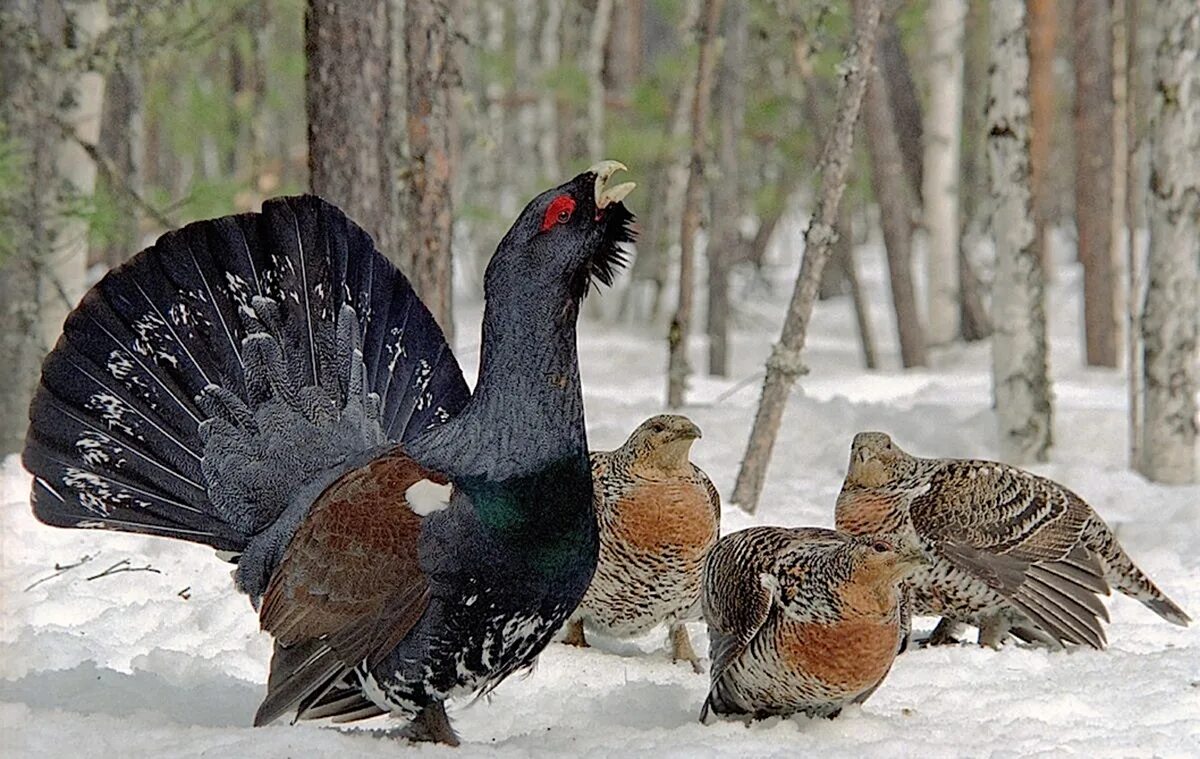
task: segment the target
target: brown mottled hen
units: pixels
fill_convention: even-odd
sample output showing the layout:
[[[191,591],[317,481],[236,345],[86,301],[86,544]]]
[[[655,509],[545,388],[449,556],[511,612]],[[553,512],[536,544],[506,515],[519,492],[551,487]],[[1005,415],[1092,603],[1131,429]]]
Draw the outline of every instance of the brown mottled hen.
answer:
[[[686,416],[661,415],[645,420],[616,451],[591,453],[596,512],[600,535],[600,555],[596,573],[582,603],[568,625],[565,643],[586,647],[585,625],[615,637],[638,636],[663,623],[667,624],[673,659],[688,661],[698,673],[701,669],[685,625],[686,620],[698,618],[702,563],[719,536],[720,498],[706,474],[688,460],[691,446],[702,433]]]
[[[914,546],[898,549],[887,539],[859,537],[821,528],[754,527],[723,537],[710,554],[704,572],[703,613],[708,623],[712,664],[710,691],[700,715],[703,722],[710,713],[759,717],[799,713],[834,718],[847,703],[863,703],[875,690],[889,671],[902,639],[900,582],[923,560]]]
[[[1109,615],[1097,595],[1108,595],[1110,584],[1172,623],[1186,626],[1191,619],[1136,567],[1103,520],[1075,493],[1052,481],[1005,464],[981,460],[925,459],[907,454],[882,432],[863,432],[853,440],[848,472],[836,506],[837,529],[856,534],[899,535],[916,540],[932,564],[909,578],[914,614],[942,616],[934,642],[943,642],[960,622],[980,627],[980,644],[997,647],[1009,631],[1021,638],[1057,645],[1072,643],[1102,649],[1107,643],[1102,623]]]

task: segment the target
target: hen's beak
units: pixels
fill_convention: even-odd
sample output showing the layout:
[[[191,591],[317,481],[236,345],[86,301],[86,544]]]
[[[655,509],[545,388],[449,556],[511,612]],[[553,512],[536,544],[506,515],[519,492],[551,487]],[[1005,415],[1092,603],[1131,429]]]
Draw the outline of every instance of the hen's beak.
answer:
[[[637,185],[632,182],[627,182],[611,187],[607,186],[609,179],[618,171],[628,171],[627,167],[618,161],[610,160],[603,160],[591,167],[586,171],[595,175],[594,198],[597,211],[603,209],[608,206],[622,201]]]

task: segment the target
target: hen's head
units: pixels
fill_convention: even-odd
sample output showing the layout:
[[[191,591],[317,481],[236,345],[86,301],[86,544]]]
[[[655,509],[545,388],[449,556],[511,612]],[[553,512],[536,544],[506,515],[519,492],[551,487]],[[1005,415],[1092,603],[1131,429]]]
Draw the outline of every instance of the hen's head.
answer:
[[[618,162],[607,160],[598,163],[569,181],[537,196],[526,206],[500,243],[485,274],[485,290],[489,297],[505,293],[511,295],[577,304],[595,280],[610,286],[617,271],[626,262],[622,245],[633,241],[633,215],[621,201],[636,187],[632,181],[610,186],[609,181],[616,172],[627,168]]]

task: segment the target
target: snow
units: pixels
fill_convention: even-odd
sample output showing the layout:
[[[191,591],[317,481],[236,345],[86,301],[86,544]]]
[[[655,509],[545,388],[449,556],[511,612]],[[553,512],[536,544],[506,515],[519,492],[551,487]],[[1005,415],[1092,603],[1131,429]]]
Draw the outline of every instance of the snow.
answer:
[[[1165,623],[1136,602],[1119,596],[1110,602],[1109,650],[1056,652],[1010,645],[997,653],[970,645],[905,653],[874,697],[835,720],[772,719],[746,727],[739,723],[697,724],[708,678],[669,661],[662,629],[632,643],[592,635],[593,649],[551,645],[530,677],[512,677],[485,700],[453,703],[450,714],[464,742],[462,748],[420,747],[423,755],[600,757],[648,754],[664,757],[821,755],[825,757],[892,756],[1200,756],[1200,623],[1185,630]],[[332,729],[316,724],[249,727],[263,690],[270,645],[245,598],[232,591],[229,570],[209,549],[179,542],[88,531],[56,530],[36,523],[27,508],[28,477],[12,457],[0,469],[0,742],[6,756],[185,756],[274,757],[303,755],[390,756],[411,749],[377,734],[390,723],[376,719],[373,731]],[[811,370],[792,395],[757,516],[725,506],[725,532],[754,524],[830,525],[852,435],[862,429],[881,429],[915,454],[996,457],[987,344],[935,349],[930,370],[899,371],[880,249],[864,247],[860,263],[885,368],[870,374],[860,369],[851,304],[845,298],[819,303],[804,359]],[[1126,468],[1126,397],[1120,372],[1081,369],[1077,267],[1063,254],[1049,305],[1055,402],[1055,443],[1051,463],[1034,468],[1075,488],[1111,523],[1133,558],[1183,607],[1200,618],[1200,487],[1153,486]],[[775,339],[796,264],[780,264],[767,286],[740,285],[743,305],[733,345],[736,367],[731,379],[694,378],[688,413],[706,432],[693,456],[728,497],[758,398],[758,380],[728,393],[759,370]],[[614,448],[643,418],[663,410],[665,351],[661,330],[589,322],[581,325],[581,360],[593,447]],[[472,365],[478,312],[467,307],[460,316],[463,363]],[[692,347],[693,366],[703,367],[704,347],[699,339]],[[707,649],[702,624],[691,628],[698,651]],[[55,577],[55,565],[73,564],[86,555],[90,560]]]

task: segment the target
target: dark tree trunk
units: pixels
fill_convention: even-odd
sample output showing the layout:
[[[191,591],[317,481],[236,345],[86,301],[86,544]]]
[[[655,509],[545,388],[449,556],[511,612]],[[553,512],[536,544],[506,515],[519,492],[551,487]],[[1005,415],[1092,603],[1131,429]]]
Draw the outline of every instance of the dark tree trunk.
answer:
[[[719,54],[717,43],[723,0],[704,0],[696,35],[699,48],[695,94],[692,101],[690,121],[691,141],[689,165],[680,230],[680,263],[678,304],[668,332],[668,375],[667,406],[678,409],[685,401],[686,387],[690,369],[687,353],[691,328],[694,294],[695,238],[699,228],[710,103],[715,67]]]
[[[1030,155],[1032,200],[1035,226],[1035,243],[1046,277],[1052,276],[1053,269],[1046,243],[1046,231],[1050,207],[1047,189],[1046,173],[1049,167],[1056,104],[1053,67],[1057,30],[1057,0],[1028,0],[1029,26],[1029,56],[1030,62],[1029,81],[1031,120]]]
[[[729,5],[724,21],[725,44],[717,86],[717,101],[722,104],[718,117],[718,178],[712,190],[713,207],[711,243],[706,248],[709,271],[707,329],[709,341],[709,374],[716,376],[729,376],[728,334],[730,313],[729,290],[730,262],[740,257],[741,237],[739,229],[741,210],[739,143],[741,136],[745,99],[742,75],[746,42],[746,13],[740,2]]]
[[[888,100],[886,82],[876,67],[870,74],[863,109],[864,122],[867,134],[867,148],[872,168],[872,179],[875,197],[879,206],[890,275],[893,304],[896,315],[902,363],[905,368],[926,365],[926,345],[917,307],[913,282],[911,246],[912,238],[912,217],[911,186],[906,178],[903,155]]]
[[[922,205],[923,179],[923,123],[921,106],[908,57],[903,47],[894,11],[881,25],[876,65],[886,84],[887,100],[893,122],[904,170],[904,176],[911,190],[914,206],[918,208]]]
[[[1119,325],[1116,306],[1118,277],[1113,239],[1113,153],[1114,140],[1113,55],[1111,20],[1107,2],[1074,0],[1074,45],[1075,89],[1074,117],[1075,171],[1075,209],[1079,256],[1084,268],[1084,318],[1087,365],[1114,367],[1118,364]]]
[[[461,81],[454,65],[451,0],[407,2],[405,23],[407,70],[407,137],[410,160],[411,190],[407,227],[411,241],[410,277],[417,292],[450,339],[453,333],[452,296],[452,228],[453,216],[451,192],[454,168],[451,159],[451,100]]]
[[[392,261],[402,266],[406,263],[394,201],[402,190],[396,180],[397,153],[391,126],[403,113],[389,96],[393,71],[391,36],[395,27],[389,0],[361,0],[351,3],[334,0],[308,0],[305,19],[306,82],[306,110],[308,121],[308,157],[310,190],[340,207],[373,237],[378,247]]]
[[[140,53],[141,29],[132,15],[133,4],[128,0],[109,0],[109,10],[118,39],[117,54],[105,82],[99,138],[97,149],[106,160],[113,174],[101,173],[97,180],[98,186],[111,203],[113,217],[109,235],[103,244],[90,252],[90,264],[100,264],[109,268],[115,267],[139,250],[139,211],[130,193],[141,193],[143,184],[143,82]]]

